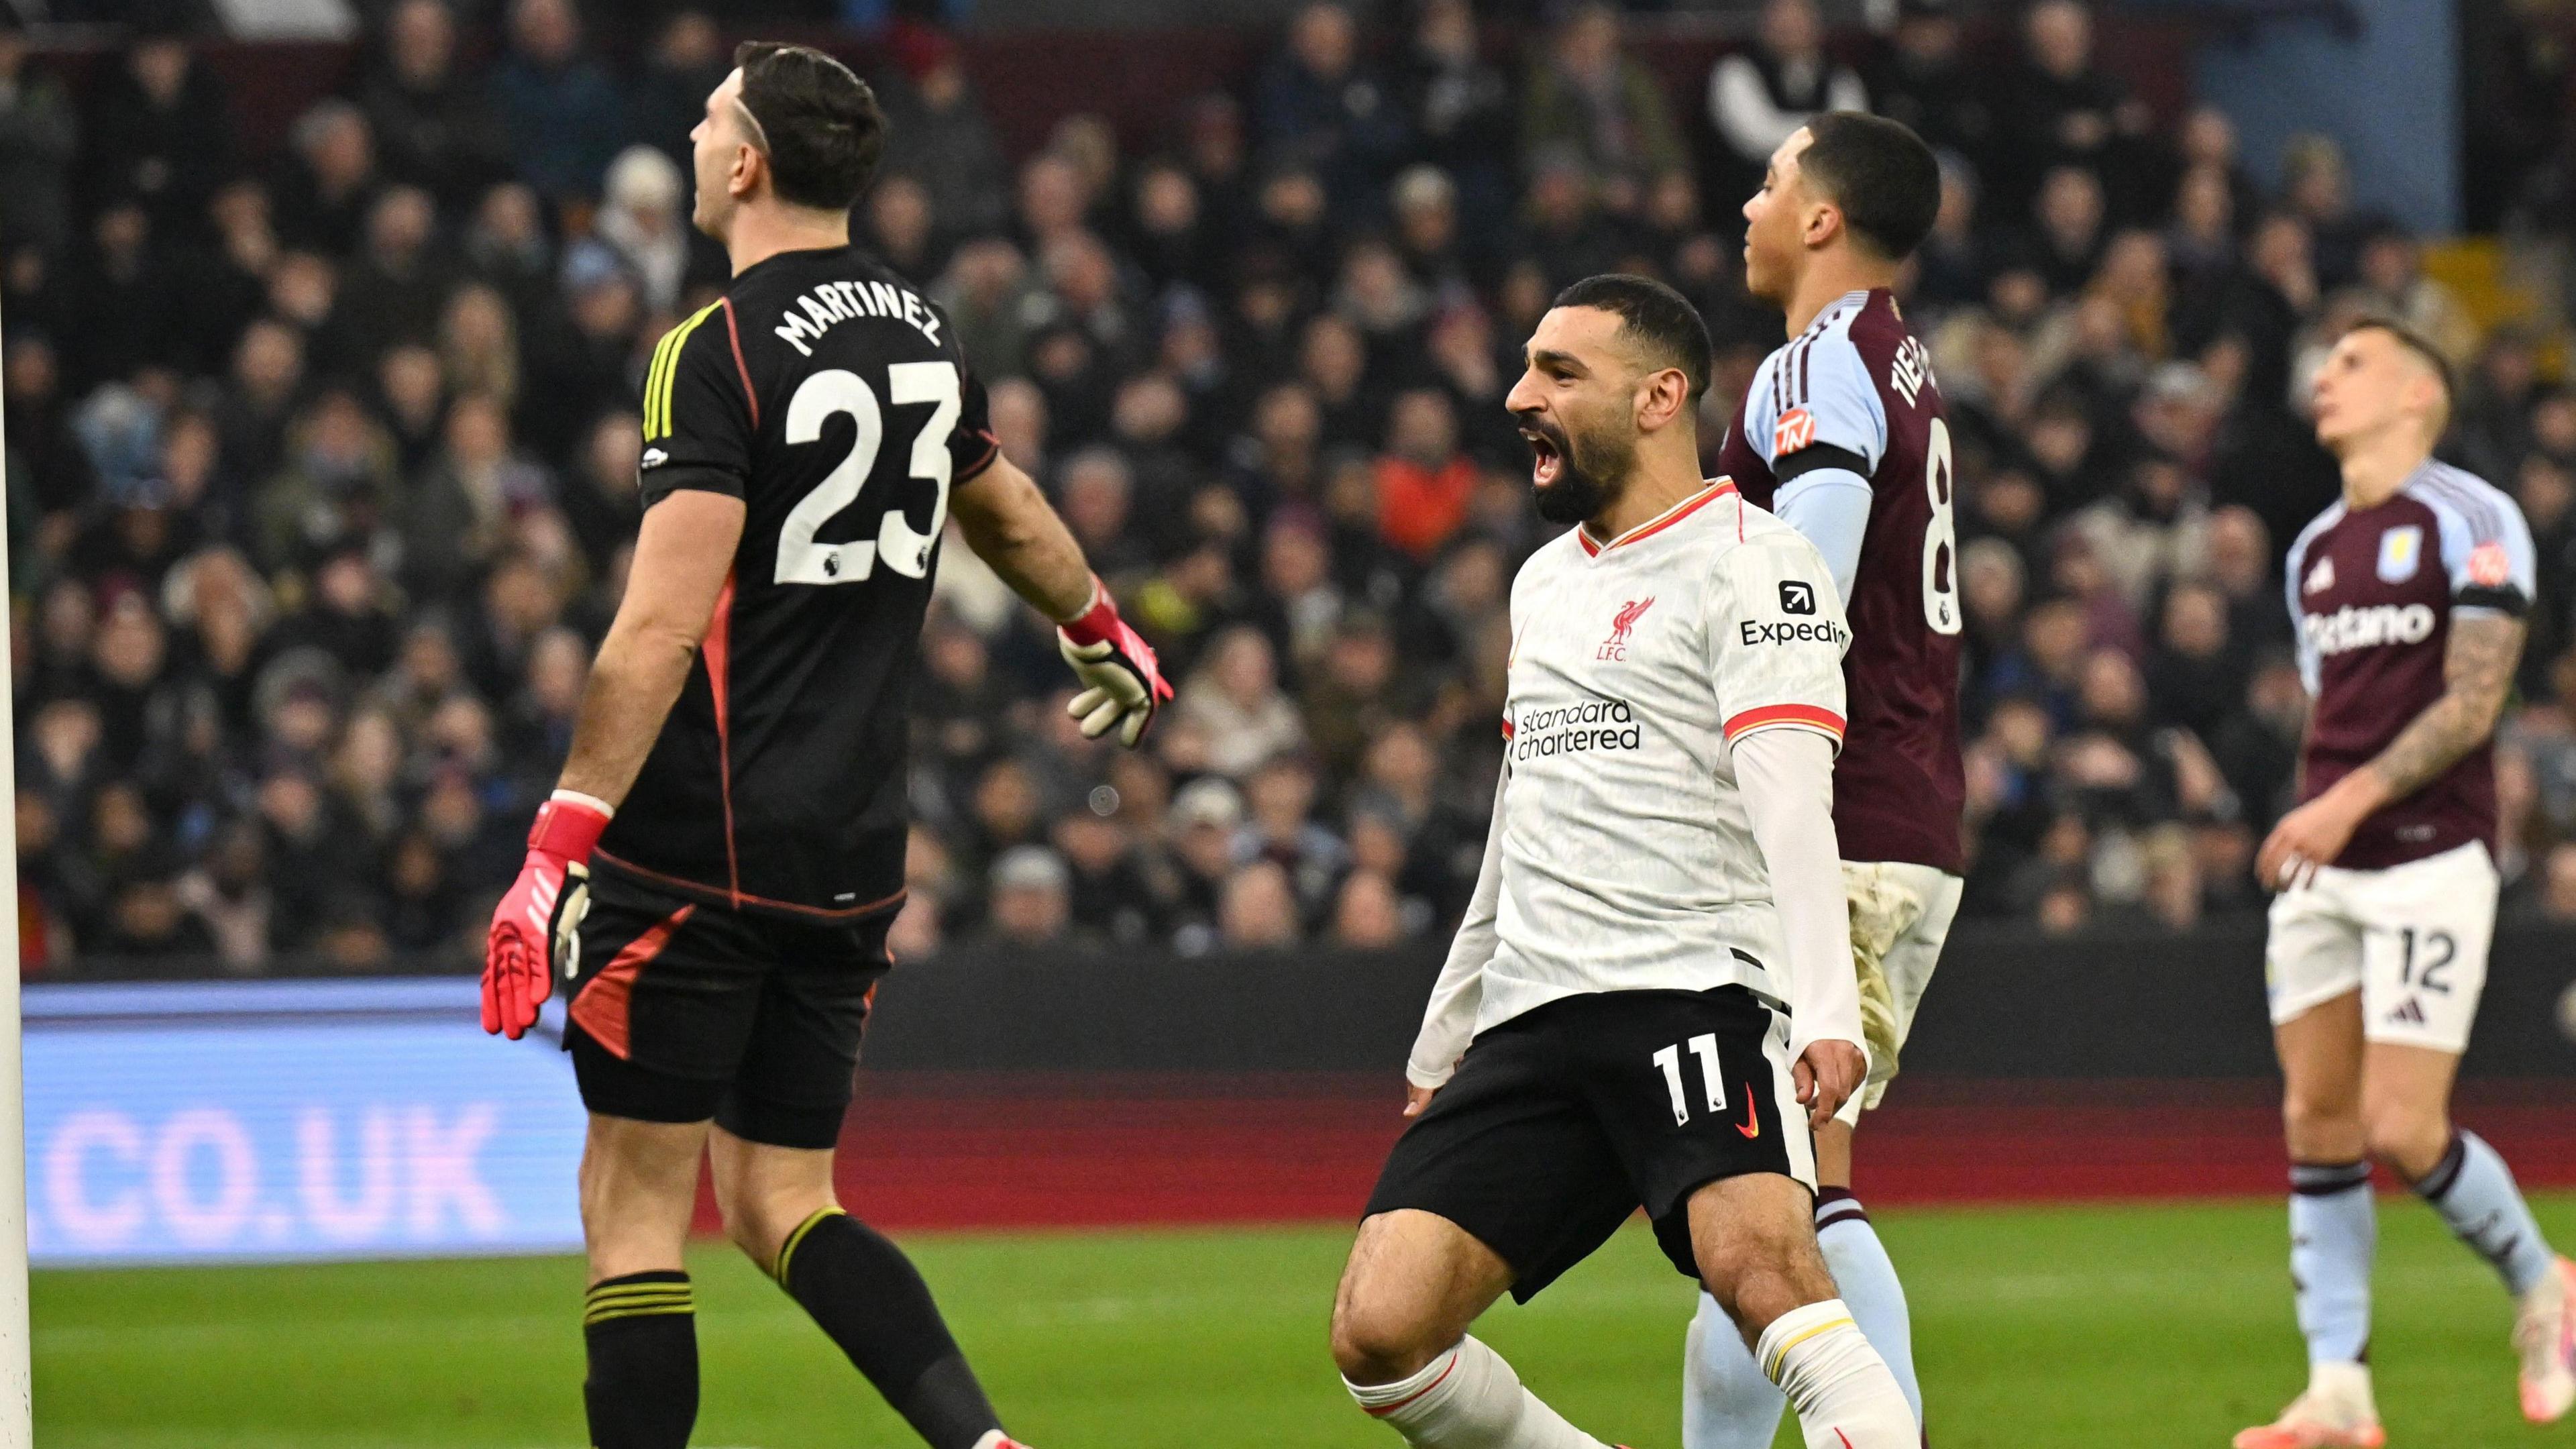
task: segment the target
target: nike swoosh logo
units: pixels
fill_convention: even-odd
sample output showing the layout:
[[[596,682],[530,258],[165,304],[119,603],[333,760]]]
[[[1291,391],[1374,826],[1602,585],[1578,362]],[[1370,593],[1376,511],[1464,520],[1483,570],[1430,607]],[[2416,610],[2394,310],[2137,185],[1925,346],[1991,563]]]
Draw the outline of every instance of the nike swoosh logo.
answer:
[[[1760,1127],[1749,1083],[1744,1084],[1745,1096],[1746,1119],[1743,1123],[1735,1124],[1735,1128],[1743,1138],[1752,1139],[1758,1138],[1760,1134]]]

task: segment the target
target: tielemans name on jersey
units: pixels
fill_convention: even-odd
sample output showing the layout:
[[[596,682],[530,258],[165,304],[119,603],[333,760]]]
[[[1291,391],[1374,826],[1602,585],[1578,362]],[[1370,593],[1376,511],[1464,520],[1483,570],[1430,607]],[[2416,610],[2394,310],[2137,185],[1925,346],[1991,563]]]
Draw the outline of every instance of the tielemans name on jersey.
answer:
[[[2332,614],[2306,614],[2299,620],[2308,648],[2318,655],[2331,656],[2355,649],[2419,643],[2431,637],[2437,622],[2433,609],[2423,602],[2403,605],[2344,606]]]
[[[829,280],[792,299],[781,313],[782,323],[772,331],[806,358],[813,355],[810,341],[821,337],[834,323],[859,317],[899,319],[912,325],[934,346],[940,342],[941,319],[915,292],[883,281],[865,280]]]

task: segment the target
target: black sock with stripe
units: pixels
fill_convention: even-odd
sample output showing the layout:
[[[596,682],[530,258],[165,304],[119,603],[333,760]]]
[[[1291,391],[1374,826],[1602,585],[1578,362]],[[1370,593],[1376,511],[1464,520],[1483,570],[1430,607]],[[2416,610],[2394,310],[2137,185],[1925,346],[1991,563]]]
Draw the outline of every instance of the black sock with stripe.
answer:
[[[949,1331],[923,1279],[902,1252],[886,1238],[836,1208],[818,1211],[791,1233],[779,1255],[774,1275],[886,1400],[933,1449],[969,1449],[1002,1426]]]
[[[585,1299],[584,1330],[589,1369],[583,1388],[593,1449],[685,1449],[694,1425],[700,1392],[692,1289],[686,1272],[656,1270],[604,1280],[589,1289]]]

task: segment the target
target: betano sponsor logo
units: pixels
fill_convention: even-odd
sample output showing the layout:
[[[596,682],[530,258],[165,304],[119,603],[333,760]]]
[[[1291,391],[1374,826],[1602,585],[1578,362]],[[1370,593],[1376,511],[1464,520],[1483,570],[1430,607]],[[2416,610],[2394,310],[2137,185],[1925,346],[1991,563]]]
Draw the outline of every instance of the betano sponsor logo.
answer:
[[[1508,748],[1515,760],[1522,761],[1565,754],[1638,749],[1642,743],[1642,727],[1636,720],[1634,709],[1628,701],[1596,698],[1573,704],[1527,710],[1513,722]]]
[[[2385,604],[2364,607],[2346,606],[2330,614],[2313,614],[2303,617],[2302,630],[2310,649],[2325,657],[2356,649],[2423,642],[2431,636],[2437,623],[2433,608],[2420,602],[2401,606]]]

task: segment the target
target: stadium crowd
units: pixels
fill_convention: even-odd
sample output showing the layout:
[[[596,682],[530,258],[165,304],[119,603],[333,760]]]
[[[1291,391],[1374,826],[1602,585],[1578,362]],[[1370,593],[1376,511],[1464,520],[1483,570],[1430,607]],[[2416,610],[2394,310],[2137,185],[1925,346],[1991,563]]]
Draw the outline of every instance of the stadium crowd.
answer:
[[[1966,641],[1972,912],[2068,931],[2257,909],[2249,853],[2287,798],[2303,708],[2276,571],[2287,538],[2336,488],[2294,399],[2343,318],[2393,310],[2438,339],[2464,369],[2453,456],[2519,494],[2541,543],[2542,601],[2505,756],[2507,871],[2524,909],[2575,916],[2576,681],[2566,608],[2576,560],[2576,397],[2546,382],[2534,338],[2478,332],[2400,227],[2356,209],[2334,144],[2303,140],[2266,191],[2215,109],[2158,121],[2101,63],[2081,4],[2042,0],[1973,52],[1947,5],[1906,0],[1888,32],[1830,48],[1809,0],[1770,0],[1753,43],[1677,94],[1627,56],[1615,8],[1575,5],[1503,56],[1466,0],[1421,0],[1363,20],[1336,3],[1306,7],[1239,91],[1176,99],[1163,133],[1125,136],[1080,115],[1014,166],[952,42],[912,26],[858,49],[894,123],[887,165],[854,230],[943,303],[985,383],[1002,444],[1049,492],[1180,688],[1145,752],[1081,741],[1049,634],[963,547],[946,550],[915,701],[913,888],[895,942],[909,956],[951,941],[1205,950],[1438,939],[1472,887],[1494,775],[1510,578],[1545,532],[1528,505],[1528,456],[1501,407],[1526,333],[1557,287],[1601,269],[1663,275],[1703,307],[1722,356],[1701,433],[1710,454],[1781,321],[1740,292],[1737,211],[1771,149],[1817,107],[1869,107],[1916,125],[1944,156],[1945,207],[1904,293],[1953,414]],[[509,4],[488,66],[464,64],[458,15],[442,0],[382,4],[351,84],[301,117],[279,155],[241,146],[223,82],[182,31],[148,29],[74,93],[0,31],[0,194],[22,918],[30,970],[91,958],[205,956],[247,973],[289,955],[362,970],[414,952],[470,957],[563,751],[590,652],[614,608],[636,519],[637,378],[659,334],[725,278],[722,253],[690,230],[686,137],[729,52],[706,13],[679,11],[612,65],[568,0]]]

